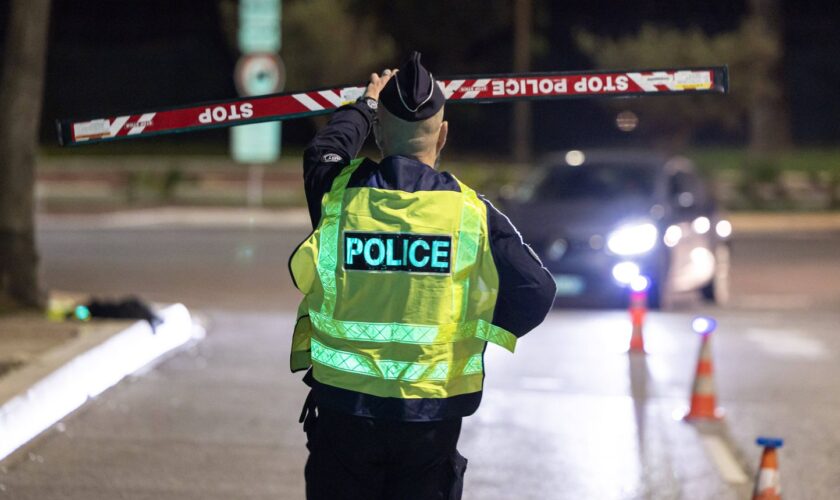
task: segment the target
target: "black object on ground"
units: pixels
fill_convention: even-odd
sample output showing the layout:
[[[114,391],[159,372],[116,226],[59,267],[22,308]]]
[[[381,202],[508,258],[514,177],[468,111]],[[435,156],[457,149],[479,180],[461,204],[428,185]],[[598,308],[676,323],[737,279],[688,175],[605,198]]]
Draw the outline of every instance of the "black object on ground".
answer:
[[[86,306],[92,318],[131,319],[137,319],[146,320],[150,325],[154,333],[157,326],[163,323],[162,319],[154,313],[150,306],[139,299],[135,297],[128,297],[123,299],[111,301],[96,299],[91,300]]]

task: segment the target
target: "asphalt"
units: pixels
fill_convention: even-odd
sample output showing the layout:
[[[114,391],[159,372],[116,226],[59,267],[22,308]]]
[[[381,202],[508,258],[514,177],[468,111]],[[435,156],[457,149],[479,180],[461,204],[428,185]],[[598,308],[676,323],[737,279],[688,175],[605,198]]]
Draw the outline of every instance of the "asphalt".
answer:
[[[287,320],[280,316],[245,314],[213,314],[214,335],[192,349],[165,362],[156,369],[121,384],[55,427],[28,449],[21,451],[0,469],[0,479],[8,498],[23,499],[208,499],[302,498],[302,439],[296,420],[299,400],[304,395],[298,381],[288,376],[282,363],[284,346],[271,340]]]
[[[736,467],[752,480],[759,451],[753,440],[762,433],[786,438],[780,455],[785,498],[833,498],[840,487],[835,461],[840,451],[840,389],[840,338],[836,334],[840,293],[837,232],[788,232],[737,234],[733,247],[733,306],[722,310],[689,299],[672,312],[651,314],[646,329],[647,357],[624,354],[630,326],[624,311],[554,311],[546,322],[519,343],[516,355],[489,348],[486,391],[481,410],[466,421],[460,448],[469,460],[465,498],[617,498],[749,498],[749,484],[726,483],[714,443],[721,443]],[[302,498],[303,436],[296,418],[305,392],[297,377],[287,373],[288,342],[296,296],[287,275],[286,259],[306,230],[274,228],[135,227],[129,230],[66,223],[47,226],[39,235],[49,286],[111,295],[133,292],[154,300],[181,300],[207,314],[210,324],[205,342],[110,390],[0,465],[0,498],[37,499]],[[727,410],[724,424],[694,427],[676,418],[687,403],[699,341],[687,325],[699,311],[715,314],[720,324],[713,341],[719,402]]]

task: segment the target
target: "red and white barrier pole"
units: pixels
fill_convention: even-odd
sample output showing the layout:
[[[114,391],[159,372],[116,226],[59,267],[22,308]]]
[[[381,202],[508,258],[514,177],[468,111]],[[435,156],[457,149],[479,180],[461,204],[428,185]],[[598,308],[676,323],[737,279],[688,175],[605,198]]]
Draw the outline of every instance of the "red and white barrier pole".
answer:
[[[60,145],[75,145],[185,132],[203,129],[300,118],[329,113],[361,96],[365,89],[365,85],[350,85],[303,91],[246,97],[111,115],[83,120],[57,120]],[[436,80],[448,102],[473,102],[480,103],[571,98],[612,97],[705,93],[726,93],[728,89],[728,69],[724,66],[646,70],[575,71],[454,77]]]

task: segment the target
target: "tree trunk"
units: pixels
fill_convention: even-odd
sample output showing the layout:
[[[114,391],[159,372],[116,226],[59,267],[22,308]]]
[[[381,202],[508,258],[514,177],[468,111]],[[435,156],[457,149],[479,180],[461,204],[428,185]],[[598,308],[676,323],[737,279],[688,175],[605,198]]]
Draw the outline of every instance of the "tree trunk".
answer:
[[[44,297],[38,278],[38,258],[34,238],[34,166],[38,143],[38,134],[43,92],[50,5],[50,0],[11,0],[0,88],[0,198],[0,304],[11,303],[26,306],[42,306]]]
[[[750,151],[755,154],[761,155],[791,146],[791,135],[789,115],[785,93],[783,73],[784,44],[781,6],[779,0],[750,0],[751,15],[758,19],[764,29],[774,38],[780,53],[767,78],[778,83],[774,95],[761,96],[752,106],[750,112]]]

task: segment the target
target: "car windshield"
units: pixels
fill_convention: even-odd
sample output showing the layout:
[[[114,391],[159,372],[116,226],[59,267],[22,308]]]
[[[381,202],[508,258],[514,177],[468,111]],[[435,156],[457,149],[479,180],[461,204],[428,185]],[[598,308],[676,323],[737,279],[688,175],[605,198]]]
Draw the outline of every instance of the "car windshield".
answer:
[[[601,199],[621,197],[652,197],[654,190],[654,169],[646,165],[607,163],[600,164],[595,163],[577,167],[562,165],[549,167],[540,171],[530,183],[526,183],[520,196],[523,201],[542,201],[562,199],[577,199],[590,198]]]

